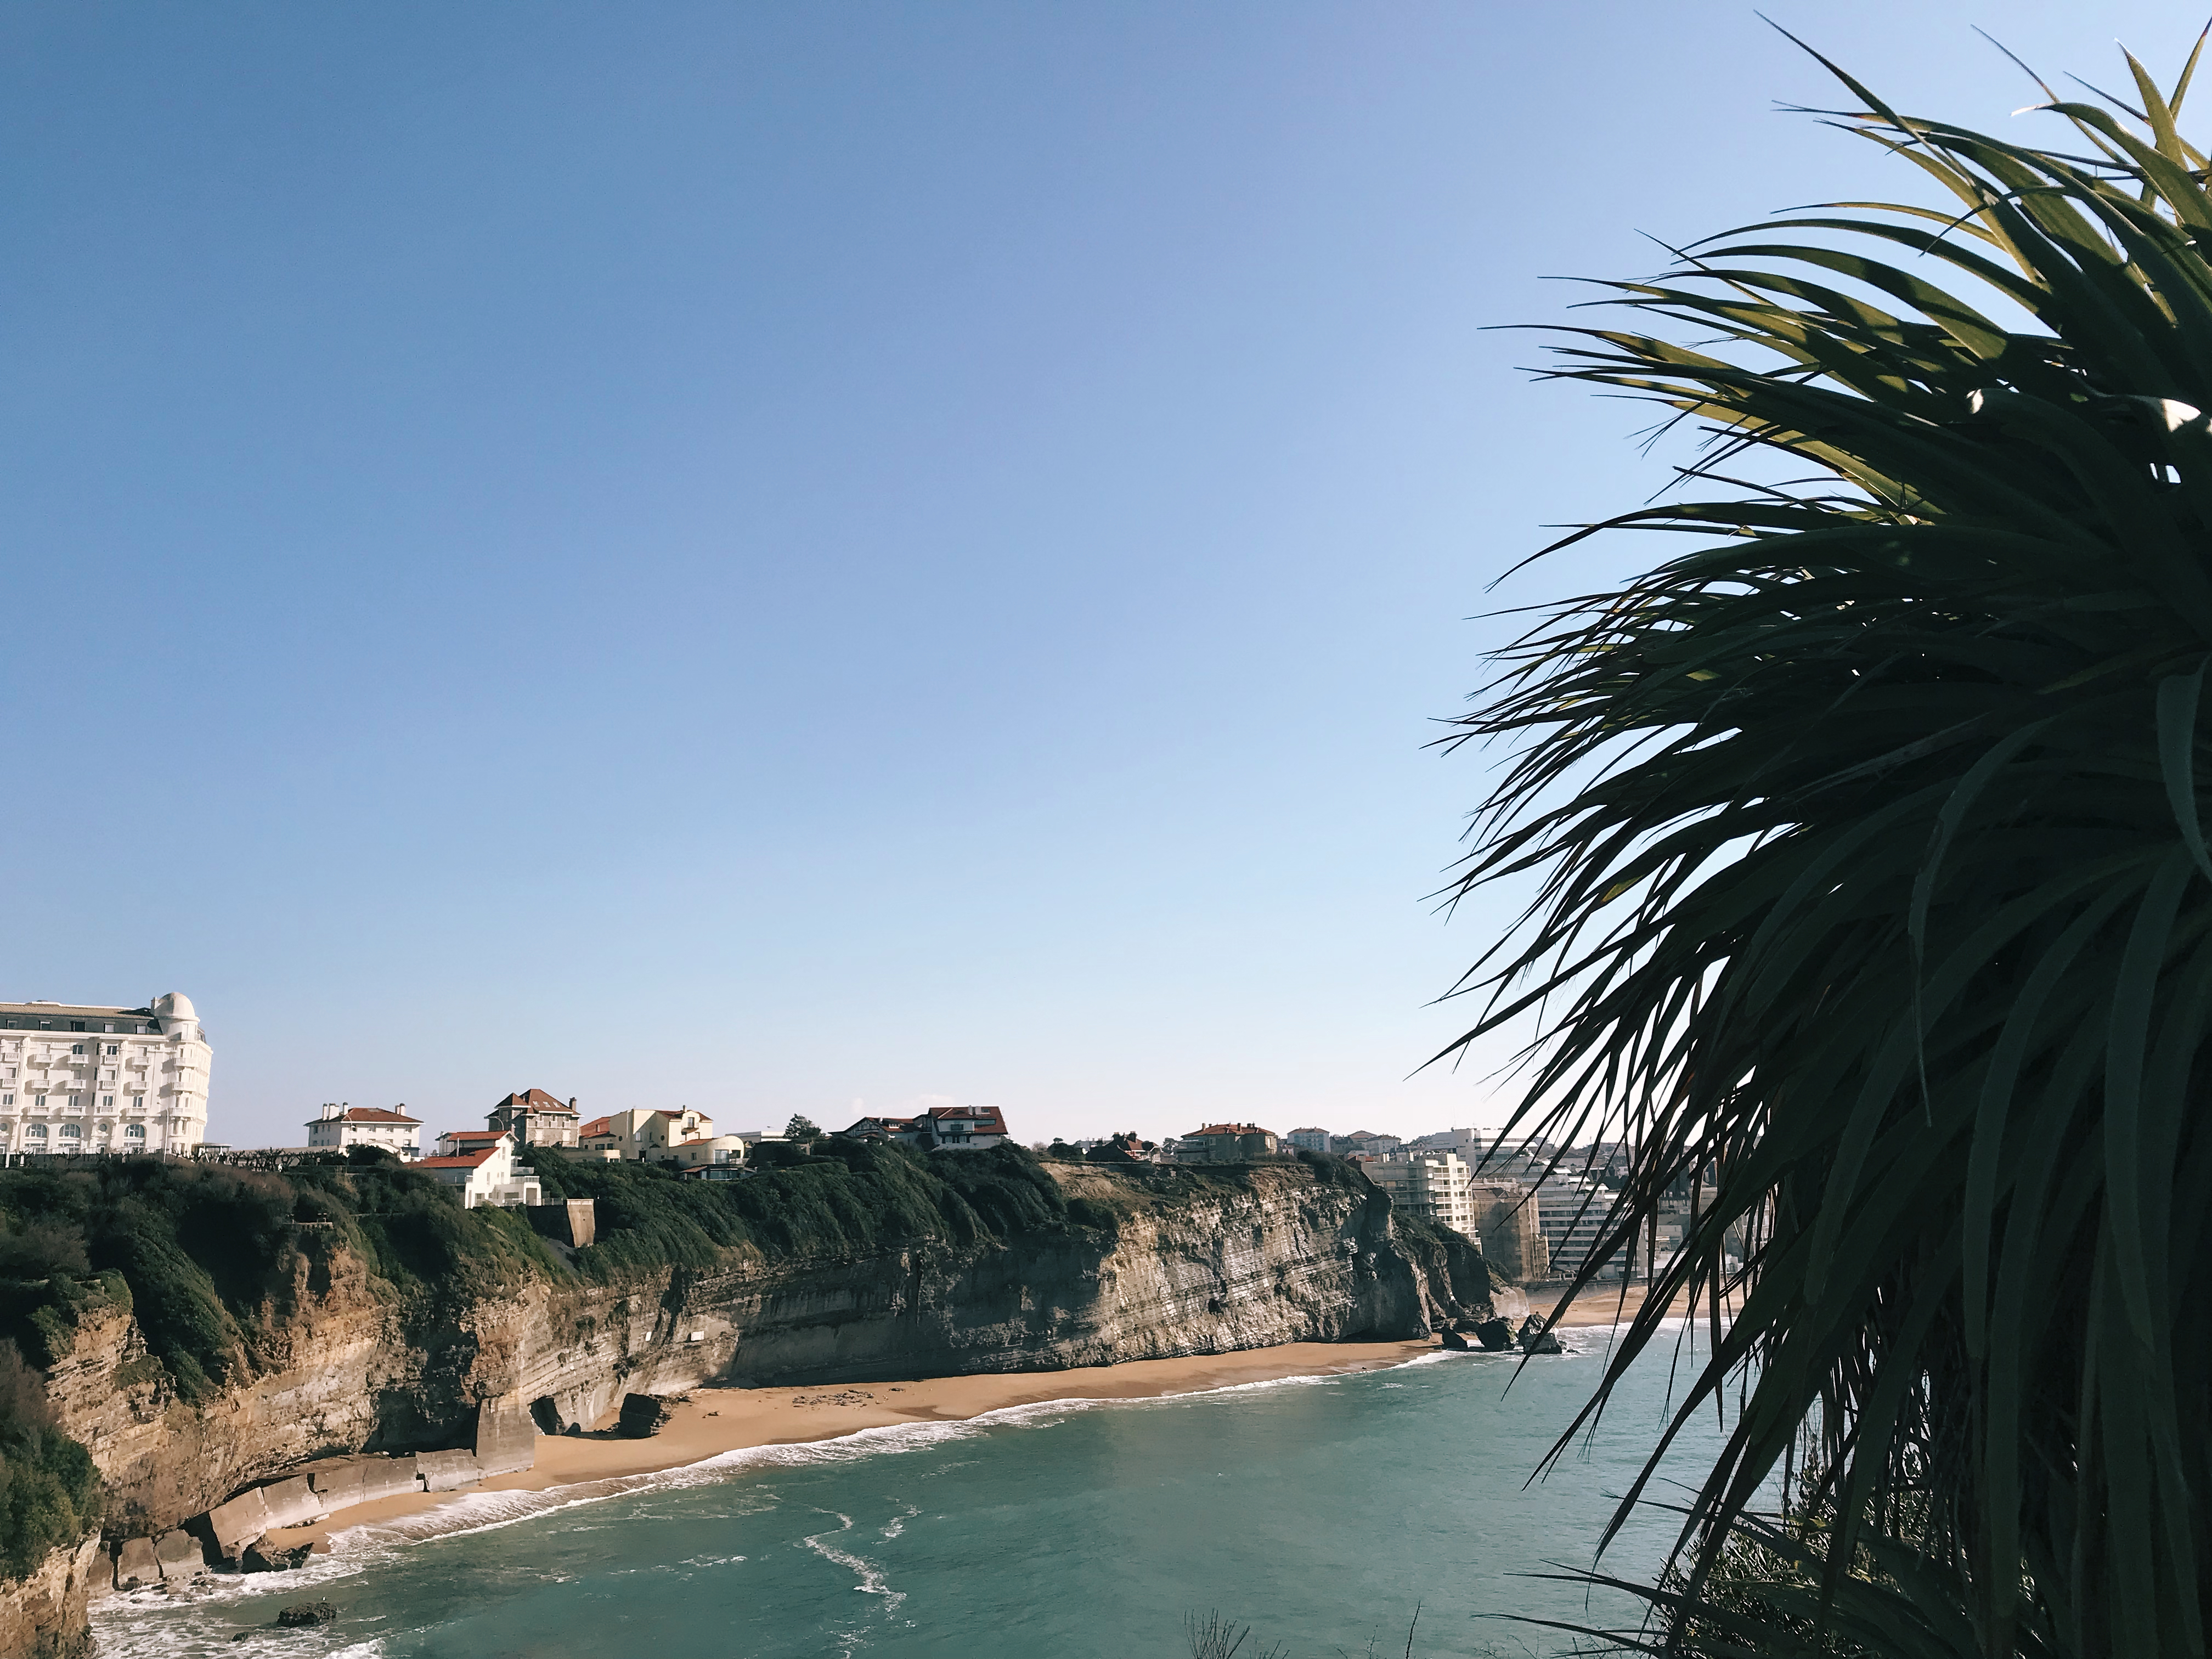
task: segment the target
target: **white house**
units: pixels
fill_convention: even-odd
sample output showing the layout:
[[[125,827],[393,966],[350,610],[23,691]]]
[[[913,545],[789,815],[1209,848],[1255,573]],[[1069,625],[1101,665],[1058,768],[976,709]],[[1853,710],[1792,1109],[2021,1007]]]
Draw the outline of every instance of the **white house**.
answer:
[[[465,1208],[489,1204],[502,1206],[539,1204],[543,1201],[542,1188],[533,1170],[516,1166],[513,1139],[501,1135],[489,1146],[458,1155],[435,1157],[422,1159],[414,1166],[461,1190]]]
[[[308,1121],[308,1145],[311,1148],[343,1150],[356,1146],[374,1146],[410,1162],[420,1157],[420,1122],[398,1109],[352,1108],[341,1103],[325,1103],[318,1119]]]

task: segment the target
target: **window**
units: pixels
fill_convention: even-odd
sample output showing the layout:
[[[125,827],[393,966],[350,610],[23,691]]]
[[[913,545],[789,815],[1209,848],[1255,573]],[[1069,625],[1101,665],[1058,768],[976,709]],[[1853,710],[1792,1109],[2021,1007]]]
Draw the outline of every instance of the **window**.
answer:
[[[0,1094],[0,1106],[13,1107],[15,1103],[15,1096],[12,1093]]]
[[[143,1095],[134,1095],[130,1097],[129,1109],[134,1111],[143,1111],[145,1103]]]
[[[59,1133],[60,1139],[74,1140],[82,1139],[82,1126],[71,1123],[60,1126]]]
[[[48,1102],[48,1097],[44,1094],[35,1096],[35,1109],[42,1111],[47,1110]]]
[[[47,1127],[41,1123],[34,1123],[27,1126],[25,1132],[27,1139],[43,1140],[47,1138]]]
[[[106,1055],[113,1056],[119,1054],[119,1044],[106,1044],[105,1048]],[[112,1024],[108,1029],[112,1030]]]
[[[73,1111],[81,1110],[83,1098],[81,1094],[73,1093],[69,1096],[69,1109]]]
[[[125,1138],[129,1140],[144,1141],[146,1135],[145,1127],[142,1124],[133,1124],[126,1126],[125,1132]]]
[[[87,1052],[87,1046],[82,1042],[72,1045],[71,1053],[75,1055],[84,1055]],[[76,1029],[82,1029],[81,1025]]]
[[[112,1033],[115,1031],[117,1028],[113,1022],[105,1022],[101,1028],[104,1032]],[[110,1052],[115,1052],[111,1046]]]
[[[115,1104],[115,1097],[112,1095],[105,1095],[101,1097],[100,1107],[103,1111],[113,1111]]]
[[[70,1021],[68,1027],[71,1031],[81,1032],[87,1029],[85,1022],[80,1021]]]

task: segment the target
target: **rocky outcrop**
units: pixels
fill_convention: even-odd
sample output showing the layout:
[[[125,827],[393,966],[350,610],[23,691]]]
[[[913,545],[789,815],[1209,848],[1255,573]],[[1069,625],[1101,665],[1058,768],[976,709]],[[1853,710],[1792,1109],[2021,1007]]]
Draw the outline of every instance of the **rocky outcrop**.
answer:
[[[54,1550],[27,1578],[10,1585],[0,1595],[0,1652],[15,1659],[80,1659],[92,1650],[86,1612],[99,1575],[112,1570],[100,1536],[94,1533],[74,1546]]]
[[[531,1462],[538,1430],[596,1421],[626,1395],[656,1396],[704,1383],[821,1382],[1073,1367],[1315,1340],[1417,1339],[1437,1324],[1493,1317],[1489,1278],[1473,1244],[1422,1223],[1395,1228],[1387,1197],[1356,1175],[1298,1164],[1251,1165],[1236,1177],[1194,1184],[1170,1171],[1046,1163],[1085,1225],[963,1244],[934,1240],[855,1256],[804,1255],[771,1262],[747,1249],[712,1271],[660,1267],[601,1283],[544,1272],[496,1286],[420,1288],[403,1296],[341,1249],[284,1263],[252,1334],[252,1373],[189,1405],[169,1391],[127,1310],[108,1310],[81,1323],[74,1351],[52,1369],[49,1395],[61,1426],[88,1446],[107,1485],[110,1537],[156,1538],[203,1515],[216,1553],[235,1563],[262,1534],[396,1489],[450,1490]]]
[[[659,1396],[633,1393],[624,1395],[615,1432],[626,1438],[647,1438],[658,1434],[671,1409]]]

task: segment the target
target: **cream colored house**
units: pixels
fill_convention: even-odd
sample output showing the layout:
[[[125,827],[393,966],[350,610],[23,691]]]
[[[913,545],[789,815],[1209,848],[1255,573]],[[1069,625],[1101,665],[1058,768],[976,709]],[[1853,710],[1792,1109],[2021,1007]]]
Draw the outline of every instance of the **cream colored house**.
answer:
[[[137,1007],[31,1001],[0,1003],[0,1152],[189,1152],[205,1138],[211,1051],[190,999],[173,992]]]
[[[716,1139],[712,1116],[688,1107],[674,1111],[634,1108],[583,1123],[579,1132],[579,1145],[586,1153],[611,1152],[622,1158],[675,1161],[674,1150],[688,1141]]]

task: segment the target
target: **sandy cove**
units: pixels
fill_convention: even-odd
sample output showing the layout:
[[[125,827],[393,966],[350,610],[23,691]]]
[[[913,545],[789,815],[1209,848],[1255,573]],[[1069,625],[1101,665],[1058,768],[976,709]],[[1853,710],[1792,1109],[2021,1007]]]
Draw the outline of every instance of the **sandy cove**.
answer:
[[[289,1547],[305,1542],[326,1551],[330,1534],[432,1510],[471,1492],[543,1490],[686,1467],[736,1449],[834,1439],[866,1429],[915,1423],[960,1421],[1006,1408],[1063,1401],[1163,1398],[1288,1377],[1342,1375],[1401,1364],[1439,1346],[1431,1340],[1370,1343],[1300,1343],[1220,1354],[1139,1361],[1075,1370],[786,1387],[696,1389],[685,1399],[671,1402],[672,1415],[650,1439],[629,1439],[613,1435],[614,1411],[586,1434],[540,1437],[532,1468],[486,1480],[462,1492],[406,1494],[351,1507],[326,1522],[270,1533],[270,1544]],[[1611,1324],[1620,1302],[1616,1291],[1578,1299],[1561,1328]],[[1641,1300],[1641,1290],[1632,1290],[1626,1312],[1632,1316]]]

